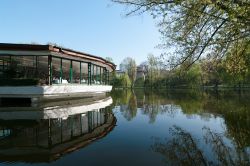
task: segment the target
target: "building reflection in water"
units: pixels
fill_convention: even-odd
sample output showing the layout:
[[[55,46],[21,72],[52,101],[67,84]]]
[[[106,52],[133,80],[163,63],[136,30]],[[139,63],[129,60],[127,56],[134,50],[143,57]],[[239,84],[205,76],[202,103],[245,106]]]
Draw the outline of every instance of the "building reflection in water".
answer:
[[[116,123],[116,119],[113,114],[109,106],[112,102],[112,98],[108,97],[103,99],[99,99],[91,102],[86,102],[81,105],[77,102],[77,104],[64,106],[57,106],[42,108],[44,111],[21,111],[19,112],[14,110],[10,111],[11,108],[6,108],[6,112],[1,109],[0,116],[0,161],[5,162],[26,162],[33,163],[54,161],[64,154],[74,151],[87,145],[93,141],[104,136],[113,129]],[[21,116],[21,113],[25,114],[28,117]]]

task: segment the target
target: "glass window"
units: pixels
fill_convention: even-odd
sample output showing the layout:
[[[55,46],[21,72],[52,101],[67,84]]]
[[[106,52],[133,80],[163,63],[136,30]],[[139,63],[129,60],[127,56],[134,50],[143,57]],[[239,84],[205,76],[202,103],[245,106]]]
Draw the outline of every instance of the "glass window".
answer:
[[[52,57],[52,83],[55,84],[60,84],[62,79],[61,76],[61,58]]]
[[[41,85],[48,84],[49,73],[48,70],[48,56],[37,56],[37,78],[39,78],[39,82]]]
[[[80,62],[74,61],[72,61],[73,73],[72,71],[73,77],[72,75],[73,80],[72,78],[72,83],[79,83],[80,85]]]
[[[70,62],[71,64],[70,60],[62,59],[62,84],[65,84],[70,83]]]
[[[81,80],[81,84],[87,84],[88,82],[88,64],[83,62],[81,64],[81,75],[82,73]]]

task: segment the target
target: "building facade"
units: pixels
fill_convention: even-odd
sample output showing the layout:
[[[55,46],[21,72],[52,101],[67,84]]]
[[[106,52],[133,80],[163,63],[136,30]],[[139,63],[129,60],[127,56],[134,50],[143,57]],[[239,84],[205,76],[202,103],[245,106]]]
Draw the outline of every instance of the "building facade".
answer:
[[[116,65],[100,57],[77,51],[52,45],[15,44],[0,43],[0,96],[13,97],[27,95],[25,96],[40,95],[52,95],[63,94],[67,95],[79,93],[94,93],[107,92],[111,91],[112,87],[109,85],[111,72],[115,71]]]

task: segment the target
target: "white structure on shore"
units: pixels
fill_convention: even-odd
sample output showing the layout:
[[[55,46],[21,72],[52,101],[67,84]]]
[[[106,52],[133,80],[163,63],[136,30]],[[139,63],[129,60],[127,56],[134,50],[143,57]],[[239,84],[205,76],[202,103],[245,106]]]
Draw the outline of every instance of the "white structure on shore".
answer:
[[[0,43],[0,100],[3,98],[30,98],[34,101],[40,99],[55,99],[63,97],[71,97],[90,96],[102,93],[110,92],[113,87],[109,85],[110,79],[110,73],[115,70],[116,66],[112,63],[100,57],[52,45],[42,45],[20,44],[12,44]]]

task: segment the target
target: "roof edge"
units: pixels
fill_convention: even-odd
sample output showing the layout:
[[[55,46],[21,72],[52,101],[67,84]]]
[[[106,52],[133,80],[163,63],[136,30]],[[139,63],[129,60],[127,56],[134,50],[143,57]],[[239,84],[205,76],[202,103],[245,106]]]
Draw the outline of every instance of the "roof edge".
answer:
[[[115,70],[116,69],[116,65],[114,63],[107,60],[101,57],[90,54],[84,52],[78,51],[72,49],[66,48],[51,44],[44,44],[46,45],[40,44],[27,44],[19,43],[21,44],[9,43],[0,43],[0,50],[9,50],[20,51],[18,50],[27,51],[47,51],[60,52],[67,51],[72,53],[75,54],[83,55],[98,59],[102,61],[106,64],[108,65]]]

